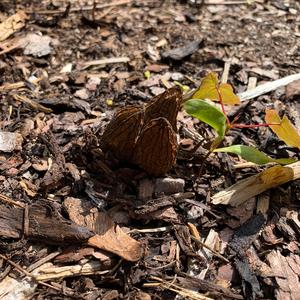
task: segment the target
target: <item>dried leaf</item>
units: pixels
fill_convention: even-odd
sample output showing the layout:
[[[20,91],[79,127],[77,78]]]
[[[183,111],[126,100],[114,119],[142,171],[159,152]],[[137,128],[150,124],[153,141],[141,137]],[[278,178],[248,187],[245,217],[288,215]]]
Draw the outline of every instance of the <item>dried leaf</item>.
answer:
[[[70,197],[65,200],[64,204],[72,221],[81,226],[85,226],[96,233],[96,234],[89,239],[87,245],[95,247],[116,254],[128,261],[137,261],[144,255],[144,248],[142,244],[129,236],[117,225],[111,219],[106,213],[99,212],[95,209],[92,208],[89,202]]]

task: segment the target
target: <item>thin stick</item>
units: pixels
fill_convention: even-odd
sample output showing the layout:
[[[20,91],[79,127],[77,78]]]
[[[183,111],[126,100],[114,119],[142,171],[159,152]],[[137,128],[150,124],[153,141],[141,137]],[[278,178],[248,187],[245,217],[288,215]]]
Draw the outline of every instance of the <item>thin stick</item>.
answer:
[[[14,267],[22,273],[31,278],[35,279],[35,276],[27,271],[17,264],[9,259],[5,256],[1,254],[0,253],[0,257],[5,260]]]
[[[70,8],[69,13],[74,12],[89,11],[95,9],[101,9],[114,6],[119,6],[128,4],[134,1],[135,0],[121,0],[121,1],[110,3],[94,5],[82,7],[78,7]],[[65,12],[65,9],[60,9],[56,10],[27,10],[26,13],[30,14],[34,13],[39,14],[47,14],[51,15],[56,14],[60,14]]]
[[[0,194],[0,201],[2,201],[10,204],[15,205],[19,207],[23,208],[26,206],[22,203],[20,203],[11,199],[8,197],[2,194]]]
[[[51,253],[45,257],[34,263],[27,268],[27,271],[30,272],[31,272],[40,266],[51,260],[60,254],[61,254],[61,251],[57,251],[52,253]]]
[[[109,58],[98,60],[84,62],[82,67],[81,70],[83,70],[89,67],[94,66],[109,64],[120,63],[125,63],[130,61],[131,60],[127,57],[112,57],[114,58]]]
[[[227,259],[223,256],[214,250],[210,247],[206,245],[206,244],[202,242],[198,239],[191,235],[191,239],[203,247],[206,248],[212,252],[212,254],[216,256],[221,259],[227,263],[229,263],[229,260]]]
[[[66,293],[65,293],[59,288],[55,287],[51,285],[37,280],[35,276],[36,275],[34,275],[30,273],[26,270],[14,262],[9,259],[5,256],[1,254],[0,253],[0,258],[4,259],[6,261],[11,265],[21,272],[22,273],[27,276],[33,280],[38,284],[40,284],[58,291],[63,292],[63,294],[67,296],[73,296]]]
[[[249,5],[248,1],[246,0],[227,1],[217,1],[211,0],[207,0],[203,3],[206,5]],[[251,1],[254,2],[255,2],[255,0]]]

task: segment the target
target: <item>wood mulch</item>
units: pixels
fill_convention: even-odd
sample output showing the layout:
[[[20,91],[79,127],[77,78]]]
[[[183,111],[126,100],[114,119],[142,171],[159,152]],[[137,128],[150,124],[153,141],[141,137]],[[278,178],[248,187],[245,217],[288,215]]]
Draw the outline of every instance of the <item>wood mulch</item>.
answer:
[[[216,200],[216,195],[243,179],[248,180],[267,168],[248,164],[237,157],[222,153],[211,155],[202,167],[204,150],[201,146],[193,152],[201,137],[212,138],[212,130],[181,110],[177,117],[177,138],[180,145],[176,163],[166,175],[153,177],[135,165],[120,161],[108,151],[101,151],[101,136],[116,110],[131,105],[143,107],[156,95],[175,85],[193,89],[209,71],[217,72],[222,80],[230,82],[239,94],[258,85],[298,73],[300,64],[300,2],[295,0],[217,1],[134,0],[90,1],[37,0],[10,1],[2,0],[0,7],[0,299],[141,299],[300,299],[300,230],[299,209],[300,187],[298,164],[293,170],[298,170],[286,183],[250,197],[238,190],[244,199],[233,203]],[[239,121],[245,123],[264,123],[264,108],[272,107],[287,115],[300,130],[300,82],[295,81],[273,91],[244,102],[238,110],[234,108],[228,116],[239,115]],[[267,127],[231,130],[224,144],[244,144],[254,146],[275,158],[291,156],[299,160],[299,150],[283,145]]]

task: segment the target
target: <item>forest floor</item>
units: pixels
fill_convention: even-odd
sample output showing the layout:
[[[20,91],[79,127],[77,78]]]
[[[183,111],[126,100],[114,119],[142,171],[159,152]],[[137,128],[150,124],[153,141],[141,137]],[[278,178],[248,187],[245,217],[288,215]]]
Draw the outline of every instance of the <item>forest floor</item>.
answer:
[[[203,163],[205,148],[192,151],[201,135],[208,139],[214,135],[211,129],[181,110],[177,117],[177,137],[179,144],[177,161],[168,173],[158,178],[101,150],[101,135],[117,109],[135,104],[142,107],[153,97],[176,85],[189,89],[196,88],[206,74],[213,71],[231,84],[236,93],[300,72],[300,2],[295,0],[217,1],[134,0],[90,1],[37,0],[5,1],[0,3],[0,228],[0,299],[144,299],[300,299],[300,225],[299,214],[300,180],[293,180],[251,197],[239,205],[215,204],[213,197],[243,179],[248,179],[270,167],[248,164],[239,157],[223,153],[213,154]],[[239,109],[233,108],[229,116],[239,115],[239,122],[247,124],[264,123],[265,108],[270,107],[286,115],[300,131],[300,82],[296,81],[266,94],[243,102]],[[268,127],[230,130],[223,145],[242,144],[256,147],[274,158],[289,157],[299,159],[299,149],[289,147],[279,140]],[[119,136],[126,145],[126,137]]]

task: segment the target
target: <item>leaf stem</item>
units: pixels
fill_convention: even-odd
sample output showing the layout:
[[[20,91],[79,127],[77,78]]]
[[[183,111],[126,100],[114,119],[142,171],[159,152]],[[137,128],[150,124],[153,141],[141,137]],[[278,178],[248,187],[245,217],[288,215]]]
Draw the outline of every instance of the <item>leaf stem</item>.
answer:
[[[218,94],[219,101],[221,105],[222,111],[226,118],[227,123],[228,127],[231,127],[231,123],[226,113],[225,108],[223,101],[223,99],[219,89],[219,87],[220,86],[216,85],[216,89]]]

